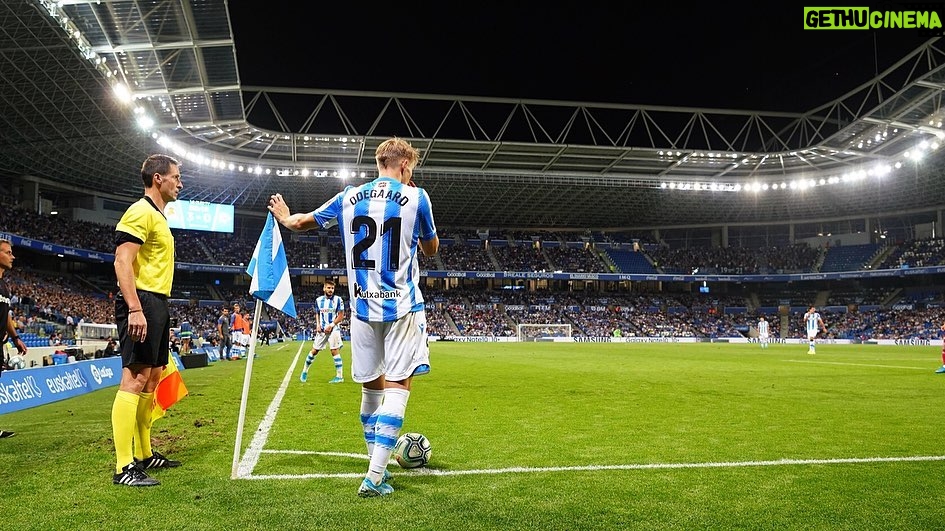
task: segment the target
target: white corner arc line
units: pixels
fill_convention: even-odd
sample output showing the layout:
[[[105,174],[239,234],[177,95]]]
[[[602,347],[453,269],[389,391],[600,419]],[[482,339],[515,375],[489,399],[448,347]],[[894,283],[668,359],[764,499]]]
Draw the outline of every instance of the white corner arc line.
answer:
[[[796,459],[786,459],[755,461],[729,462],[677,463],[569,466],[551,467],[513,467],[493,469],[453,470],[441,470],[433,468],[425,468],[403,471],[404,475],[456,476],[467,475],[485,475],[523,473],[601,471],[628,470],[681,469],[751,467],[774,466],[789,466],[910,462],[945,461],[945,455],[938,456],[871,457],[867,458]],[[291,479],[363,478],[363,472],[357,473],[322,473],[302,474],[248,475],[242,478],[256,480]],[[291,453],[287,451],[272,451],[272,453]]]
[[[252,472],[257,465],[284,396],[305,343],[303,340],[290,366],[251,441],[238,465],[236,479],[244,479],[251,476]]]

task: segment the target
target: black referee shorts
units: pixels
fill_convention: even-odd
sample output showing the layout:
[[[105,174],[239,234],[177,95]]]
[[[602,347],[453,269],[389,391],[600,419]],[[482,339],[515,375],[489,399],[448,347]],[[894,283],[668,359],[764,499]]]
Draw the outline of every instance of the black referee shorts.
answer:
[[[115,308],[115,313],[122,358],[122,366],[126,367],[136,364],[154,367],[161,367],[168,364],[170,332],[170,320],[167,297],[152,292],[137,290],[137,294],[142,307],[142,311],[147,323],[147,335],[144,342],[133,341],[128,335],[128,305],[122,297],[116,297]]]

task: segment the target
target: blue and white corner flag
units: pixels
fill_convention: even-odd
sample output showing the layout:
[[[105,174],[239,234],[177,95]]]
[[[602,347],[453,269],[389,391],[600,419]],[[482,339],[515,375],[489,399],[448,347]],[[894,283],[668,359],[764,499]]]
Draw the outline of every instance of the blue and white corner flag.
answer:
[[[270,212],[251,259],[246,271],[252,278],[249,291],[251,295],[294,318],[297,314],[290,279],[289,270],[280,230],[271,212]]]

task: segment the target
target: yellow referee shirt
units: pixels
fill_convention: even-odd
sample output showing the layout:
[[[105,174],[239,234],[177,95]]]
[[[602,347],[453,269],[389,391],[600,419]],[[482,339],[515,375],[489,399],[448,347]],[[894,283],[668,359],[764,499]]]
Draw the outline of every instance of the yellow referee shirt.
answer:
[[[164,215],[151,200],[145,197],[132,204],[126,211],[116,227],[116,231],[125,233],[139,240],[141,244],[133,264],[136,289],[147,291],[170,296],[173,281],[175,252],[174,239]]]

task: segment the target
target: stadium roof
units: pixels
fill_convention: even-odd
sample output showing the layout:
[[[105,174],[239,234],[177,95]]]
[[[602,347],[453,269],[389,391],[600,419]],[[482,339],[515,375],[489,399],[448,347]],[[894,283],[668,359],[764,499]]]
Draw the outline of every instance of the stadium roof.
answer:
[[[93,190],[129,199],[141,193],[137,167],[147,153],[165,149],[185,159],[185,190],[181,198],[234,204],[241,209],[262,212],[269,193],[283,192],[295,210],[313,209],[345,185],[374,177],[373,149],[392,134],[408,138],[423,152],[417,179],[431,193],[439,225],[502,227],[635,228],[714,223],[751,224],[880,214],[945,206],[945,183],[938,143],[944,143],[942,97],[945,81],[942,42],[932,38],[866,83],[809,112],[793,113],[421,94],[247,86],[241,85],[232,29],[224,0],[10,0],[0,5],[0,172],[12,176],[25,175],[73,194]],[[130,104],[121,104],[113,92],[120,82],[133,96]]]

